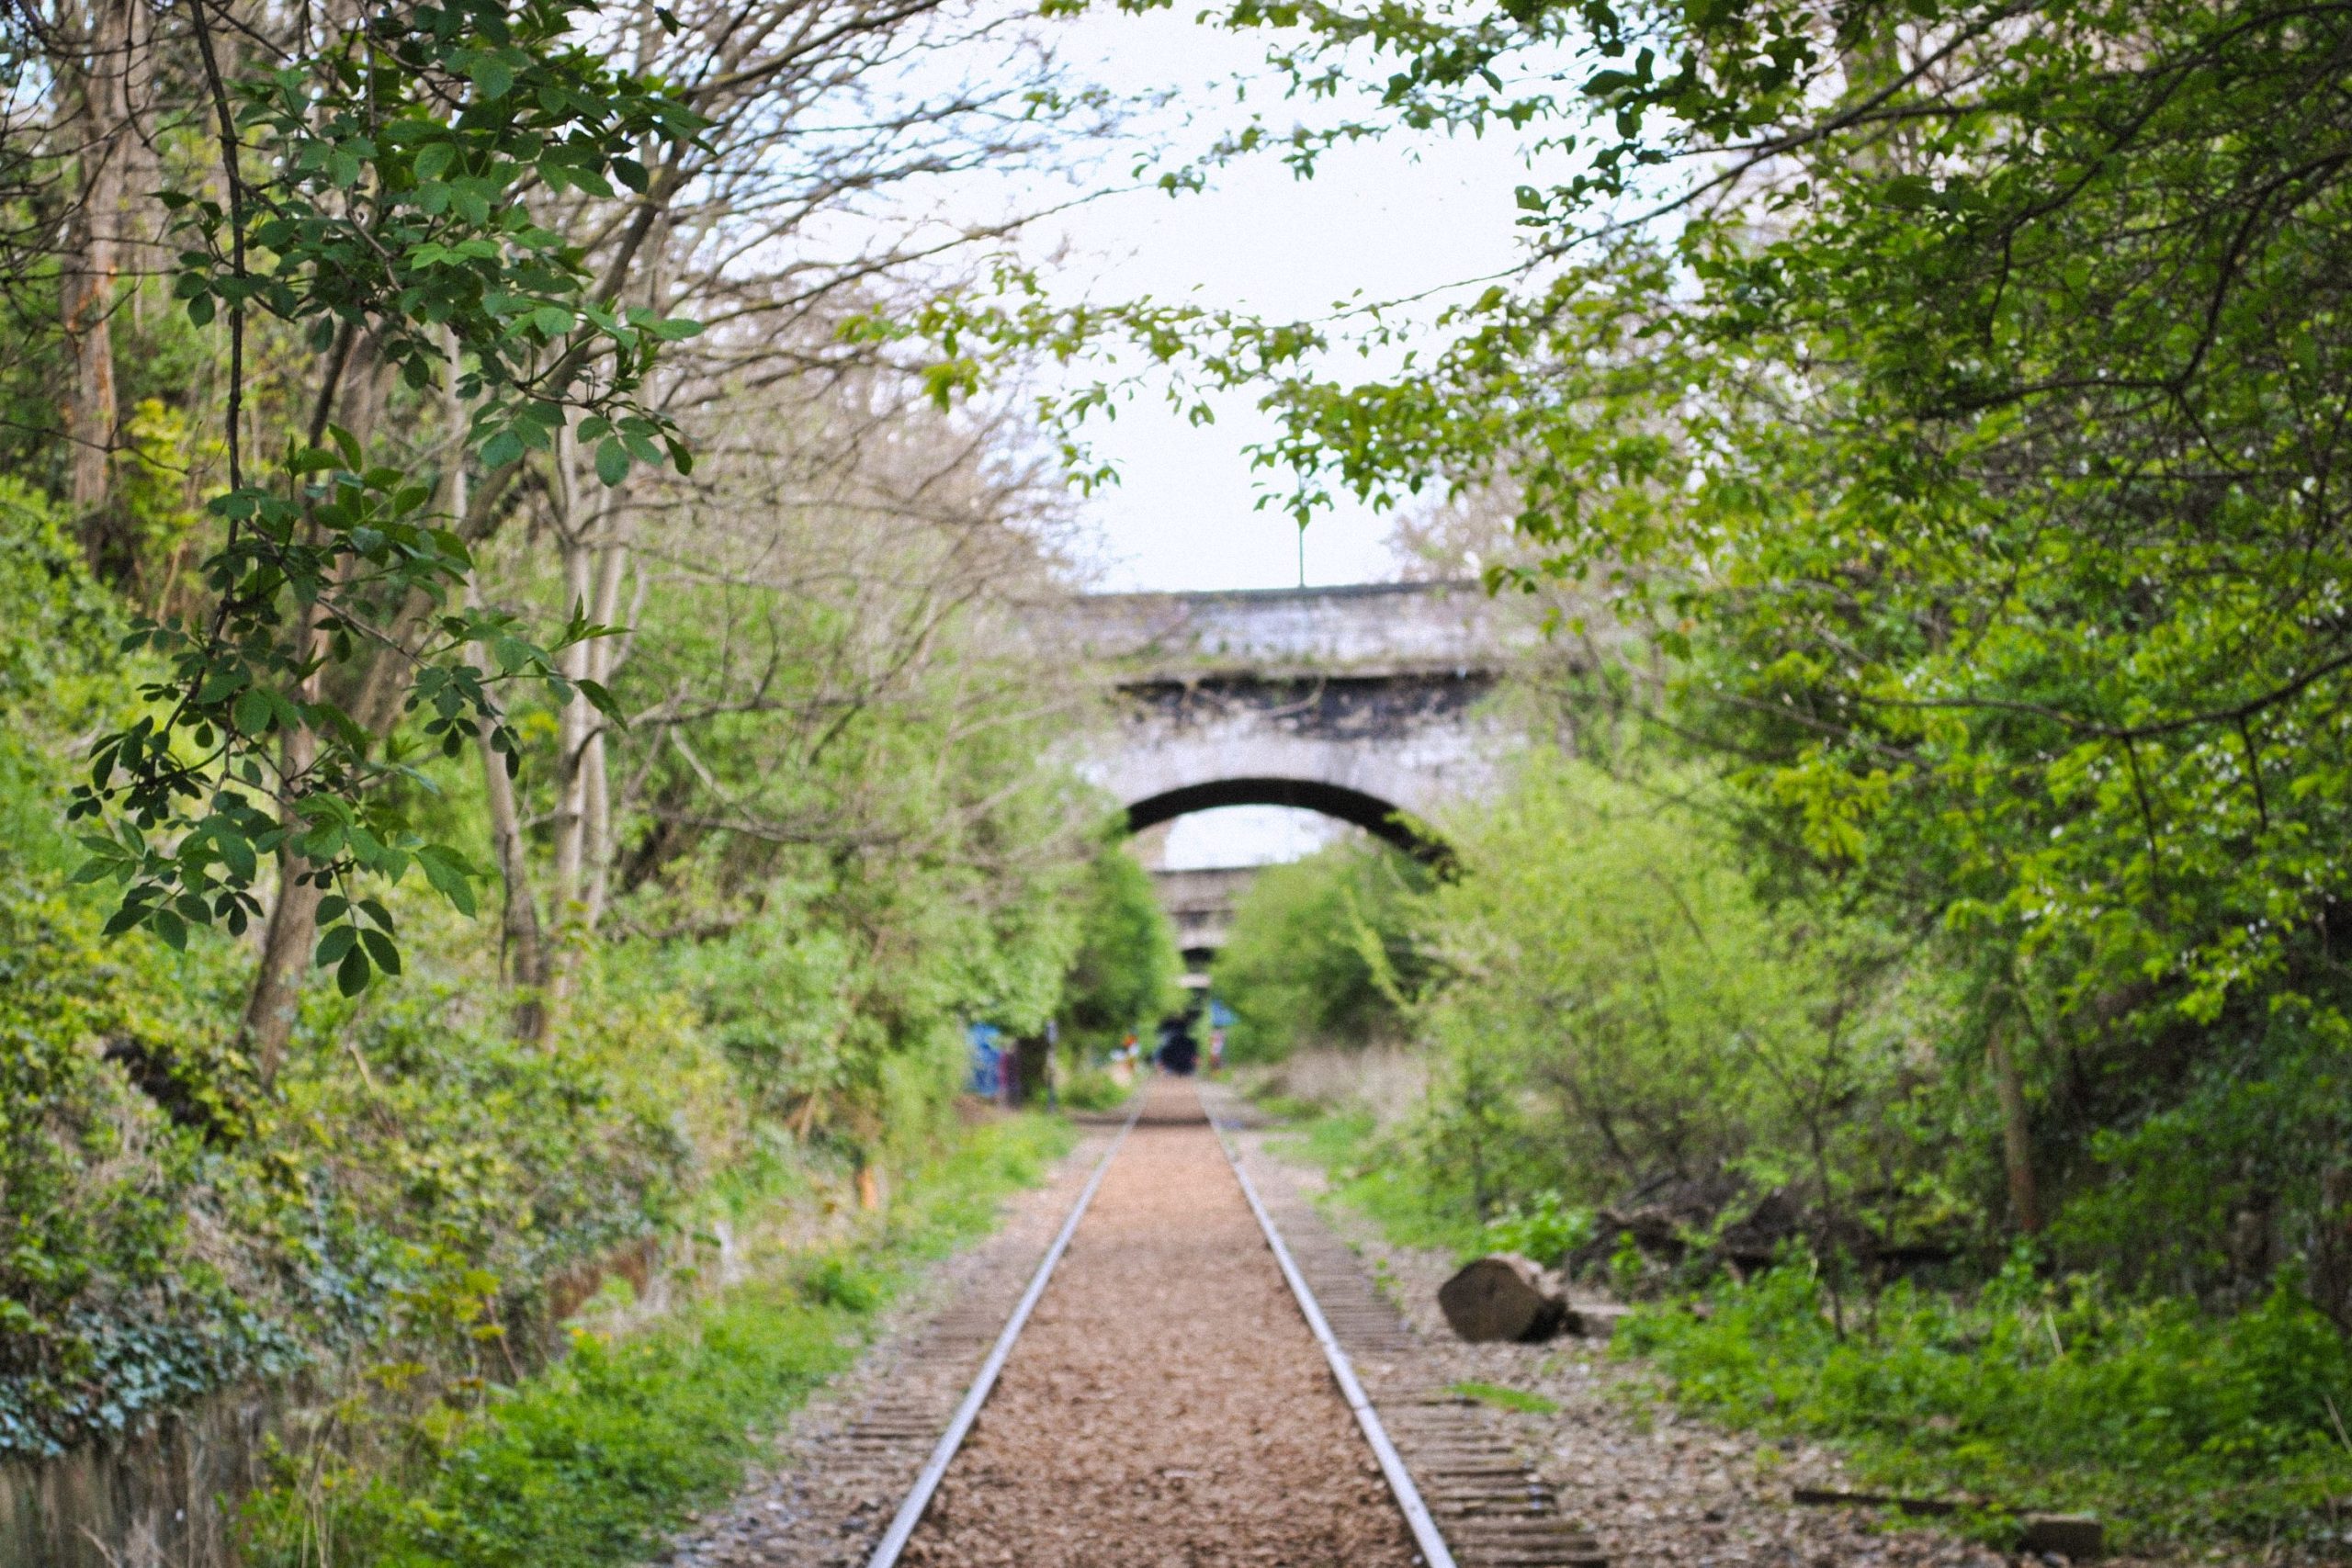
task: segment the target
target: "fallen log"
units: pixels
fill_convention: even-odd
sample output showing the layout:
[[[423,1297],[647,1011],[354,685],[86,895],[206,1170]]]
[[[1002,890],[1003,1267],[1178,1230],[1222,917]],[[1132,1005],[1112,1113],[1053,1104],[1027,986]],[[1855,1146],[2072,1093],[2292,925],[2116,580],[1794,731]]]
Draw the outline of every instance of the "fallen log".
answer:
[[[2095,1561],[2105,1554],[2103,1524],[2092,1515],[2030,1514],[2022,1516],[2019,1549],[2027,1553],[2052,1553],[2078,1562]]]
[[[1623,1304],[1571,1304],[1566,1309],[1560,1332],[1577,1337],[1606,1340],[1611,1337],[1618,1324],[1630,1314],[1632,1309]]]
[[[1815,1487],[1796,1487],[1791,1499],[1799,1506],[1836,1506],[1892,1507],[1907,1515],[1928,1517],[1949,1516],[1969,1506],[1965,1501],[1945,1498],[1915,1497]]]
[[[2028,1513],[2018,1516],[2018,1550],[2030,1555],[2049,1553],[2077,1562],[2092,1562],[2104,1556],[2104,1525],[2095,1515]],[[1986,1506],[1980,1500],[1916,1497],[1814,1487],[1796,1487],[1791,1500],[1803,1506],[1884,1506],[1913,1516],[1948,1516],[1964,1508]]]
[[[1438,1303],[1449,1325],[1461,1338],[1473,1342],[1544,1340],[1556,1335],[1567,1321],[1569,1311],[1564,1293],[1549,1276],[1531,1259],[1518,1254],[1495,1254],[1472,1260],[1438,1289]]]

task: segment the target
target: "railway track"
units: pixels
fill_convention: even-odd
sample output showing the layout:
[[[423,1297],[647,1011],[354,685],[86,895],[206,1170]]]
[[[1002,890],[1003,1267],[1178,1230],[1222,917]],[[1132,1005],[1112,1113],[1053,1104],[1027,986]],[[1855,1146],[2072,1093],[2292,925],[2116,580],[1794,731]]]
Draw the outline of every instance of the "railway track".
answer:
[[[967,1442],[1047,1290],[1143,1110],[1139,1102],[1069,1197],[1075,1172],[1056,1185],[1065,1207],[1049,1240],[1039,1241],[1052,1213],[1032,1207],[1025,1235],[1011,1234],[944,1310],[907,1338],[858,1398],[802,1438],[808,1473],[779,1478],[771,1495],[739,1501],[740,1528],[677,1559],[684,1568],[889,1568],[965,1561],[953,1540],[942,1540],[943,1514],[967,1510],[976,1490]],[[1600,1551],[1494,1427],[1486,1408],[1454,1395],[1420,1370],[1425,1348],[1345,1246],[1285,1181],[1255,1179],[1231,1127],[1212,1117],[1209,1128],[1264,1240],[1410,1536],[1410,1559],[1429,1568],[1604,1568]],[[966,1478],[957,1509],[939,1495],[950,1469]],[[1060,1562],[1108,1561],[1081,1547],[1073,1559],[1065,1541]],[[1306,1562],[1305,1557],[1259,1555],[1232,1562]],[[1350,1506],[1379,1508],[1377,1488]],[[1279,1294],[1252,1297],[1272,1312]],[[1214,1546],[1193,1561],[1220,1562]]]
[[[1144,1100],[1138,1095],[1136,1106],[1093,1171],[974,1379],[868,1561],[868,1568],[894,1568],[998,1379],[1016,1340],[1044,1292],[1110,1168],[1141,1114]]]
[[[1278,1257],[1287,1254],[1287,1270],[1304,1309],[1312,1302],[1350,1365],[1351,1376],[1381,1425],[1458,1568],[1605,1568],[1607,1558],[1583,1524],[1560,1511],[1558,1496],[1498,1429],[1488,1410],[1429,1375],[1423,1342],[1365,1271],[1356,1255],[1287,1184],[1259,1184],[1250,1178],[1248,1158],[1234,1136],[1238,1125],[1227,1116],[1215,1119],[1221,1143]]]

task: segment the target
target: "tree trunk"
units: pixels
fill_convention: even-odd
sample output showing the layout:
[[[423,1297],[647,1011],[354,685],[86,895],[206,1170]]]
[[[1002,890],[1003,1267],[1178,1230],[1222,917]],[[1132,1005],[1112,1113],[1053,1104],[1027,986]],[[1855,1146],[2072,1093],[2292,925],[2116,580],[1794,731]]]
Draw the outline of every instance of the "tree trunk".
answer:
[[[551,880],[551,915],[560,935],[547,951],[546,987],[550,1007],[559,1006],[571,990],[580,950],[600,923],[606,904],[612,846],[612,805],[605,716],[577,691],[559,714]],[[592,491],[582,467],[585,456],[568,432],[559,434],[552,487],[568,615],[577,607],[593,625],[615,626],[622,617],[618,601],[628,558],[625,508],[617,492]],[[560,654],[559,671],[570,680],[607,683],[627,649],[619,637],[597,637],[572,644]]]
[[[582,931],[593,935],[599,925],[607,901],[613,846],[612,807],[606,728],[611,720],[591,711],[591,729],[582,755],[584,878],[582,917]],[[618,502],[607,508],[610,536],[599,550],[591,617],[602,626],[620,626],[619,594],[628,562],[628,546],[625,532],[626,514]],[[586,649],[591,678],[608,687],[628,647],[621,636],[596,638]]]
[[[553,887],[559,922],[574,922],[583,890],[589,822],[587,765],[595,713],[586,698],[576,692],[560,709],[553,834]],[[567,538],[562,545],[567,615],[573,605],[587,608],[592,595],[591,550],[582,542]],[[590,676],[587,644],[577,642],[559,654],[559,669],[566,678],[576,682]]]
[[[132,566],[108,505],[119,415],[110,316],[115,308],[130,128],[131,0],[97,0],[86,56],[79,62],[78,197],[71,222],[71,251],[61,289],[61,306],[74,371],[66,409],[66,432],[71,456],[69,495],[91,564],[119,579]]]
[[[492,840],[503,886],[501,933],[502,964],[505,983],[515,995],[511,1010],[512,1028],[516,1038],[536,1043],[545,1039],[548,1017],[542,994],[546,977],[545,954],[536,901],[529,882],[529,870],[515,795],[503,756],[492,747],[492,721],[482,719],[477,743],[484,772],[485,792]]]
[[[133,1],[126,8],[128,51],[125,66],[128,119],[119,141],[122,217],[115,255],[119,274],[127,273],[130,282],[121,297],[136,327],[144,327],[150,292],[143,280],[166,276],[175,259],[167,231],[168,215],[160,199],[164,179],[155,140],[158,68],[157,17],[154,10]]]
[[[544,993],[547,978],[547,957],[516,795],[505,755],[493,748],[494,721],[486,716],[479,721],[477,745],[483,770],[485,800],[494,854],[502,881],[501,959],[503,982],[514,994],[510,1025],[517,1039],[537,1043],[545,1039],[548,1020]],[[476,656],[489,668],[492,655],[482,648]],[[462,477],[457,482],[462,496]]]
[[[2317,1232],[2310,1269],[2311,1294],[2335,1324],[2340,1333],[2352,1338],[2352,1167],[2336,1162],[2324,1168],[2320,1179]]]
[[[545,1039],[548,1019],[543,992],[546,977],[544,943],[516,795],[505,755],[493,749],[494,721],[486,715],[478,722],[477,745],[483,770],[486,810],[502,885],[501,939],[502,979],[512,995],[510,1027],[516,1039],[537,1043]],[[466,411],[457,390],[459,368],[454,334],[444,333],[449,362],[444,401],[446,457],[441,510],[453,520],[464,517],[469,501],[465,442]],[[477,647],[476,657],[485,670],[492,666],[489,649]],[[468,582],[468,604],[480,604],[473,582]]]
[[[2008,1038],[2008,1022],[2004,1019],[1996,1021],[1988,1036],[1986,1051],[2001,1115],[2005,1168],[2013,1218],[2021,1235],[2038,1234],[2042,1224],[2031,1156],[2030,1129],[2021,1078]]]
[[[325,890],[302,880],[310,863],[288,850],[281,855],[278,893],[266,924],[256,970],[243,1019],[242,1036],[263,1084],[273,1083],[296,1019],[302,976],[316,928],[316,914]],[[314,754],[315,739],[307,729],[288,733],[281,746],[280,765],[289,776],[308,768]]]
[[[300,879],[309,863],[289,854],[282,863],[280,889],[266,929],[261,956],[244,1014],[243,1031],[257,1073],[265,1085],[274,1081],[297,1016],[301,982],[317,930],[317,912],[325,889]]]
[[[589,819],[586,768],[594,709],[576,691],[559,711],[555,767],[549,913],[556,936],[547,957],[545,987],[550,1010],[559,1009],[569,995],[580,932]],[[558,433],[552,464],[551,499],[557,514],[555,530],[563,574],[566,619],[575,608],[593,615],[594,553],[589,536],[594,523],[587,514],[577,443],[568,428]],[[574,643],[558,654],[558,669],[570,681],[591,678],[588,643]]]

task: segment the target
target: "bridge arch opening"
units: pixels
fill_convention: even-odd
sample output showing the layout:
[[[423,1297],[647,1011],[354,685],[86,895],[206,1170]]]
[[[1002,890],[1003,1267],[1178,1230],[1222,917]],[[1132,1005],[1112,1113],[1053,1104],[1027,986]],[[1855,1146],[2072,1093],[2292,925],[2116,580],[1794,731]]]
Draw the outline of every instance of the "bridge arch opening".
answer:
[[[1270,806],[1310,810],[1357,826],[1418,860],[1436,866],[1448,863],[1452,852],[1443,840],[1407,818],[1392,802],[1344,785],[1309,779],[1270,777],[1238,777],[1208,781],[1163,791],[1128,804],[1126,810],[1128,830],[1139,831],[1195,812],[1237,806]]]

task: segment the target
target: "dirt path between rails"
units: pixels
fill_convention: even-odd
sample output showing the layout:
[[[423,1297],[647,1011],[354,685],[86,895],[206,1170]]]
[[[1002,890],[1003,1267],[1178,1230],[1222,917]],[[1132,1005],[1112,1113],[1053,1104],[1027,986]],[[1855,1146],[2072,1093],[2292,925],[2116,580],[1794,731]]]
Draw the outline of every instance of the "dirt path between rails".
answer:
[[[1114,1165],[903,1560],[924,1568],[1405,1568],[1418,1561],[1402,1520],[1256,1225],[1188,1082],[1153,1083],[1143,1116]]]

